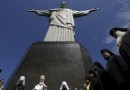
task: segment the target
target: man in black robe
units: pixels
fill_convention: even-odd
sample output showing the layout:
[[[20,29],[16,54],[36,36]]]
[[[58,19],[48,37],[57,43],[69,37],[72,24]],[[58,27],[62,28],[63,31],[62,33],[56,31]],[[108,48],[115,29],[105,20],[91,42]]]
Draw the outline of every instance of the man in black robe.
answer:
[[[112,90],[112,87],[110,87],[110,82],[111,84],[110,78],[106,70],[101,64],[100,62],[95,61],[93,64],[94,69],[97,75],[97,81],[96,90]]]
[[[103,49],[102,48],[101,53],[105,60],[106,58],[107,62],[106,69],[111,78],[111,85],[109,85],[113,87],[113,90],[126,90],[124,89],[129,88],[127,86],[128,84],[126,79],[127,75],[126,73],[128,72],[128,68],[125,62],[122,58],[122,57],[113,53],[107,49]]]
[[[119,48],[119,51],[121,55],[125,61],[126,63],[129,67],[130,70],[130,29],[128,28],[124,28],[114,27],[116,28],[112,28],[110,31],[110,35],[115,38]]]
[[[82,90],[96,90],[92,81],[91,77],[90,76],[86,76],[85,79],[84,89]]]

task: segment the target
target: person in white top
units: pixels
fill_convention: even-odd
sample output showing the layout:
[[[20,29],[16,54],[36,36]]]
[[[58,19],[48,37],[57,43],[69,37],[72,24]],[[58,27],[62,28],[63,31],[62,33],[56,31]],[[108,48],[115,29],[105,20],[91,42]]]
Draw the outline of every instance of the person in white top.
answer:
[[[46,76],[42,75],[41,74],[39,84],[35,85],[36,86],[32,89],[35,90],[47,90],[47,86],[44,81],[45,81],[45,77]]]
[[[20,76],[20,77],[17,83],[16,84],[11,90],[25,90],[25,76]]]
[[[0,90],[4,90],[4,86],[3,85],[5,80],[3,79],[1,79],[0,82]]]
[[[69,87],[66,81],[63,81],[61,85],[59,90],[69,90]]]

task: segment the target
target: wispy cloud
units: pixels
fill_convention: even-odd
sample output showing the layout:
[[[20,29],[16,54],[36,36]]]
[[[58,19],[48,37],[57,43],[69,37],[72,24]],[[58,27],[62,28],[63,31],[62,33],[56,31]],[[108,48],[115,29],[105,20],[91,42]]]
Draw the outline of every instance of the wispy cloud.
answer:
[[[115,42],[115,39],[113,37],[109,36],[107,36],[104,41],[105,44],[115,43],[115,44],[112,45],[114,45],[111,49],[113,53],[118,54],[119,54],[119,48],[117,46]]]
[[[130,28],[130,22],[128,22],[122,27],[125,27],[128,28],[126,27]]]
[[[112,37],[111,36],[107,36],[104,41],[104,43],[108,44],[113,42],[114,41],[116,40]]]
[[[120,6],[119,11],[117,14],[117,21],[122,21],[125,23],[120,27],[123,27],[130,28],[130,1],[128,0],[114,0],[113,3],[118,4]],[[115,39],[113,37],[109,36],[107,36],[104,41],[104,43],[109,44],[115,42]],[[115,46],[112,47],[112,50],[113,52],[118,54],[119,52],[119,50],[117,46],[116,47],[116,43]]]
[[[116,46],[112,47],[112,52],[116,54],[119,54],[119,48],[115,45]]]
[[[119,18],[121,22],[122,19],[124,22],[125,22],[123,26],[122,24],[122,27],[130,27],[130,1],[128,0],[115,0],[116,3],[120,4],[121,8],[119,9],[119,13],[117,13],[118,20]]]
[[[116,19],[117,23],[123,22],[121,26],[122,27],[124,27],[129,28],[130,26],[130,1],[128,0],[113,0],[113,5],[118,5],[119,6],[119,10],[117,11],[119,11],[116,16],[118,17]],[[112,36],[108,35],[109,36],[106,36],[103,42],[106,44],[110,44],[114,43],[116,44],[113,44],[113,47],[111,47],[112,52],[116,53],[114,54],[119,54],[119,48],[117,47],[116,42],[114,38]],[[107,33],[109,32],[107,31],[106,31]]]
[[[126,11],[121,11],[117,14],[118,18],[122,19],[126,21],[130,20],[130,10],[129,9]]]
[[[116,3],[124,5],[126,5],[129,0],[114,0],[115,2]]]

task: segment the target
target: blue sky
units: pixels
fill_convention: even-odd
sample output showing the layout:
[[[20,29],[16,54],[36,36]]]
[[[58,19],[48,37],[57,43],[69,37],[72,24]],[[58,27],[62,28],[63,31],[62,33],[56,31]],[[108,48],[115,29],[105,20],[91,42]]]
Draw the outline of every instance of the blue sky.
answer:
[[[106,62],[103,58],[100,53],[101,48],[107,48],[112,51],[118,54],[118,49],[116,46],[115,41],[109,34],[109,30],[114,27],[130,27],[130,1],[126,0],[1,0],[0,5],[0,68],[4,71],[0,74],[0,78],[3,78],[7,81],[18,64],[22,59],[25,54],[27,49],[29,48],[31,44],[37,41],[42,41],[48,29],[49,24],[48,19],[49,18],[37,16],[36,14],[29,12],[25,11],[28,9],[42,9],[46,10],[47,9],[58,8],[60,3],[64,1],[68,4],[68,8],[70,8],[74,10],[86,10],[97,7],[101,9],[86,16],[75,19],[76,26],[75,30],[76,34],[76,41],[83,45],[84,47],[88,49],[91,57],[93,61],[97,61],[101,62],[102,65],[105,66]]]

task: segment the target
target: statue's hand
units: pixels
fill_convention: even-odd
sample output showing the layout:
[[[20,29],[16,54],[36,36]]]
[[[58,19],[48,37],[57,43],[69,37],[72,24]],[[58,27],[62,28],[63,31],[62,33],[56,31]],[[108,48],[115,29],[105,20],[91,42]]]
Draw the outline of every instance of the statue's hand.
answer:
[[[93,8],[89,10],[91,11],[91,12],[99,10],[101,8]]]
[[[35,12],[37,10],[33,9],[27,9],[27,11],[31,12]]]
[[[95,8],[95,10],[100,10],[100,8]]]

